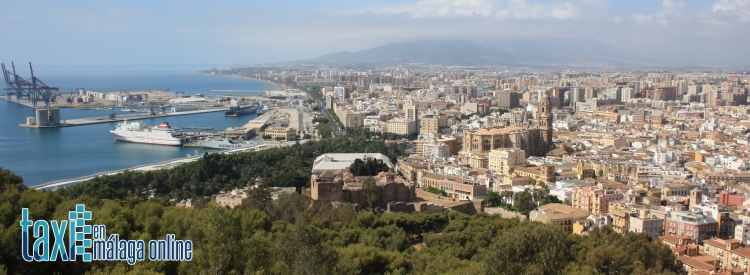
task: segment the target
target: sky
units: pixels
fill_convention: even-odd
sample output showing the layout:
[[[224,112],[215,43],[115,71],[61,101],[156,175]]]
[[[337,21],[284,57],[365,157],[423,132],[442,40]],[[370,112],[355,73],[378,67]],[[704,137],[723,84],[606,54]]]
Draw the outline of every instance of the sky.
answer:
[[[222,65],[311,59],[326,54],[343,51],[357,51],[388,43],[428,39],[465,39],[478,42],[498,39],[531,38],[537,39],[574,38],[598,40],[639,56],[697,65],[746,65],[750,57],[750,0],[472,0],[366,1],[362,0],[284,1],[237,1],[224,0],[204,1],[89,1],[67,0],[63,1],[3,1],[0,19],[0,61],[32,62],[47,65],[172,65],[192,64]]]

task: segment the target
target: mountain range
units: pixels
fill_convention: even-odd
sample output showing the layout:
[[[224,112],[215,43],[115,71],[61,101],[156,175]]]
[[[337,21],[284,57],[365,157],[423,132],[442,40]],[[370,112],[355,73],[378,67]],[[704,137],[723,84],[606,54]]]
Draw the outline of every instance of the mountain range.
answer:
[[[467,40],[423,40],[385,44],[372,48],[355,52],[341,52],[321,56],[310,61],[324,63],[390,65],[416,63],[436,65],[461,65],[465,66],[480,65],[498,65],[543,64],[563,62],[591,62],[621,65],[641,61],[639,57],[600,41],[589,39],[561,38],[552,39],[513,39],[484,41],[480,43]]]

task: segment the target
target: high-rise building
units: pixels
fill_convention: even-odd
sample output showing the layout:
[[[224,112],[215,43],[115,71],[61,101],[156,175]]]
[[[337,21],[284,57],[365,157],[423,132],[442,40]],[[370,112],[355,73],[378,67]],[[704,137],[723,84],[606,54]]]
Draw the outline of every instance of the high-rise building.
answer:
[[[629,102],[630,98],[634,98],[635,93],[633,88],[629,86],[628,87],[624,87],[621,89],[620,98],[620,102],[625,103]]]
[[[406,119],[409,120],[417,120],[418,116],[417,109],[416,105],[415,105],[410,102],[405,105],[404,106],[404,110]]]
[[[675,87],[657,87],[653,90],[652,95],[652,100],[657,101],[661,100],[662,101],[672,101],[676,100],[676,94],[677,88]]]
[[[502,108],[505,108],[510,109],[520,107],[520,93],[512,91],[500,91],[498,96],[499,102],[498,106]]]
[[[700,85],[688,85],[687,90],[687,94],[691,95],[698,94],[702,93],[702,86]]]
[[[586,97],[583,99],[596,98],[597,94],[595,88],[591,87],[586,87],[585,89],[585,93],[584,97]]]
[[[586,91],[585,88],[581,87],[576,87],[571,90],[571,92],[570,101],[571,105],[575,105],[572,103],[576,102],[580,102],[584,100]]]
[[[345,87],[340,87],[336,86],[338,87],[334,87],[334,93],[335,97],[341,101],[343,101],[347,98],[348,98],[347,92]]]
[[[419,125],[420,127],[419,134],[426,134],[430,133],[437,134],[439,133],[440,119],[441,118],[437,115],[427,115],[419,119]]]

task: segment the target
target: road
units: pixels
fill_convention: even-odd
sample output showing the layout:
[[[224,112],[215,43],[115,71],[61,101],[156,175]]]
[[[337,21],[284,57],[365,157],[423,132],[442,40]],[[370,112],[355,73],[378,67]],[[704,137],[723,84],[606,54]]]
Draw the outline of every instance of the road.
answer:
[[[326,118],[329,122],[328,124],[329,126],[332,130],[332,134],[334,137],[341,134],[341,130],[342,130],[338,124],[337,124],[335,119],[333,119],[327,111],[324,100],[320,100],[319,103],[321,107],[321,109]]]

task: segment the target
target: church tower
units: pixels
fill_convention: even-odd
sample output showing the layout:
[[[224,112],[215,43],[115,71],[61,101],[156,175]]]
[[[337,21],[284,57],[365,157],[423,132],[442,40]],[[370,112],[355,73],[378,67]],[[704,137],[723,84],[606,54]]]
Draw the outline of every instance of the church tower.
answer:
[[[537,128],[540,132],[540,136],[545,144],[545,146],[552,144],[552,116],[551,109],[550,96],[543,96],[537,109]]]

